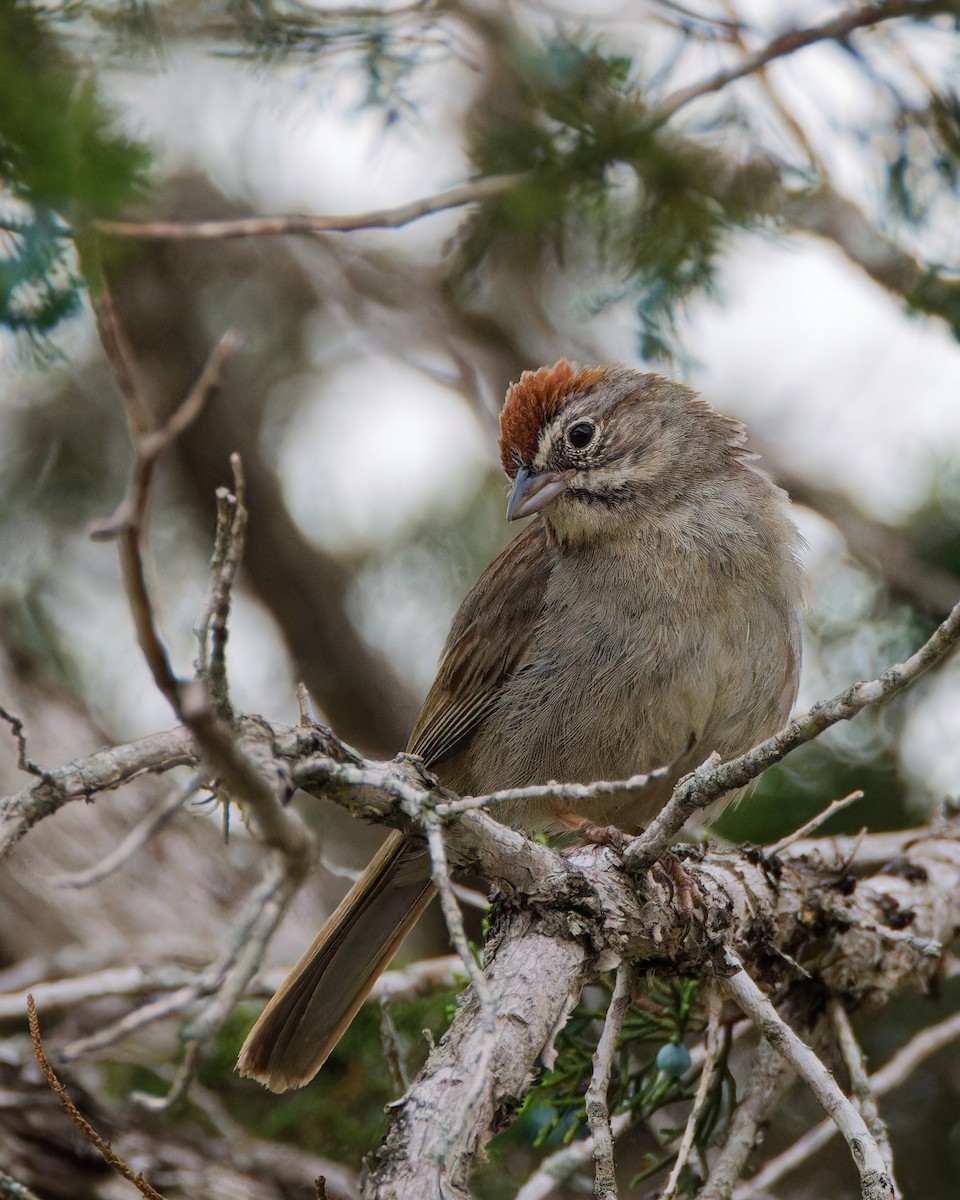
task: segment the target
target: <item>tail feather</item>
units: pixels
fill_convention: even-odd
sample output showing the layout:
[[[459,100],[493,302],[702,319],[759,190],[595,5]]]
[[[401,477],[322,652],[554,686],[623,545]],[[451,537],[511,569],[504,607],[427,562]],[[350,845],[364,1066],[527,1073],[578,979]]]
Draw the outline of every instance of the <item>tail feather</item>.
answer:
[[[356,1014],[373,985],[433,897],[428,849],[423,841],[396,832],[389,837],[264,1010],[245,1042],[238,1060],[239,1074],[257,1079],[272,1091],[281,1092],[304,1085],[316,1074]]]

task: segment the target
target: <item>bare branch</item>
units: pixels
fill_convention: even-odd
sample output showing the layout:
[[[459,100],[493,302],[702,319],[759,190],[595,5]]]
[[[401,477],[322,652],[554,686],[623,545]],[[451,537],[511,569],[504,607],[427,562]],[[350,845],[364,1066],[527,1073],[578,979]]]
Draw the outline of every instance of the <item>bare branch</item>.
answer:
[[[711,981],[708,1008],[708,1025],[704,1041],[705,1054],[697,1089],[671,1174],[661,1196],[661,1200],[675,1200],[683,1173],[695,1140],[699,1123],[709,1094],[714,1085],[723,1050],[720,1023],[721,1006],[719,989],[715,981]]]
[[[370,1160],[362,1193],[366,1200],[421,1200],[425,1196],[444,1196],[452,1200],[469,1198],[468,1178],[486,1143],[529,1087],[530,1073],[539,1056],[549,1047],[580,993],[588,954],[578,938],[557,928],[553,936],[528,910],[514,914],[498,931],[495,953],[487,968],[487,983],[494,997],[497,1016],[493,1039],[486,1031],[475,992],[469,991],[453,1022],[399,1106],[394,1109],[388,1136]],[[490,1064],[484,1080],[477,1082],[478,1065]],[[546,977],[552,982],[546,991],[537,983]]]
[[[629,1003],[633,972],[627,964],[621,963],[617,970],[615,984],[593,1060],[593,1070],[585,1096],[586,1117],[594,1145],[595,1176],[594,1195],[600,1200],[618,1200],[614,1158],[614,1144],[607,1097],[613,1065],[613,1059]]]
[[[593,1137],[587,1137],[549,1155],[529,1177],[517,1193],[513,1200],[546,1200],[558,1187],[592,1160],[595,1153],[595,1143]],[[634,1115],[624,1111],[611,1119],[611,1131],[614,1142],[635,1123]]]
[[[26,736],[24,730],[24,723],[22,719],[9,711],[4,707],[0,705],[0,718],[8,723],[17,744],[18,755],[17,760],[18,768],[25,773],[44,778],[44,771],[28,757]]]
[[[241,458],[234,452],[230,460],[234,476],[234,494],[223,488],[217,489],[217,525],[214,548],[210,566],[211,578],[210,589],[204,609],[195,626],[195,632],[199,642],[198,675],[208,681],[213,705],[219,715],[230,722],[234,716],[229,697],[226,664],[226,648],[228,637],[228,623],[232,593],[242,560],[248,516],[246,505],[246,487]]]
[[[766,1041],[760,1040],[743,1091],[743,1096],[735,1111],[722,1148],[712,1166],[709,1180],[698,1194],[697,1200],[729,1200],[733,1186],[741,1174],[756,1144],[760,1131],[765,1127],[795,1076],[790,1064]]]
[[[810,191],[783,192],[775,205],[794,229],[810,233],[835,243],[850,260],[881,286],[901,297],[916,309],[943,318],[956,336],[960,336],[960,281],[921,262],[879,231],[857,205],[837,191],[827,180]],[[930,584],[940,604],[944,584],[940,574],[930,572]]]
[[[885,0],[885,2],[854,7],[817,26],[790,30],[775,38],[765,46],[746,56],[735,66],[721,70],[705,79],[676,91],[660,101],[651,114],[656,123],[665,123],[679,110],[699,98],[721,90],[731,83],[756,73],[774,60],[793,54],[806,47],[821,41],[842,41],[859,29],[897,18],[916,16],[930,17],[938,12],[954,12],[953,4],[932,4],[927,0]]]
[[[348,215],[330,216],[301,215],[192,222],[150,221],[140,222],[104,220],[93,223],[101,233],[126,238],[170,240],[215,240],[282,235],[309,235],[383,228],[398,228],[434,214],[492,198],[517,185],[527,176],[514,174],[488,177],[465,183],[435,195],[394,207]]]
[[[874,680],[856,682],[829,700],[817,704],[806,713],[794,718],[779,732],[749,751],[719,766],[714,756],[678,783],[670,800],[644,833],[634,840],[625,853],[625,861],[632,870],[642,869],[656,859],[692,813],[724,795],[745,786],[796,747],[812,740],[834,724],[851,719],[868,707],[882,703],[909,687],[924,671],[947,656],[960,638],[960,606],[959,602],[925,643],[903,663],[892,665]]]
[[[817,1056],[782,1019],[744,968],[738,957],[727,948],[727,960],[735,973],[724,979],[724,986],[738,1005],[750,1018],[763,1036],[794,1069],[812,1091],[819,1104],[835,1123],[847,1142],[860,1177],[862,1200],[893,1200],[898,1195],[880,1149],[863,1118],[841,1091],[830,1073]]]
[[[960,1038],[960,1013],[956,1013],[938,1024],[918,1033],[877,1072],[868,1079],[870,1088],[875,1097],[882,1097],[903,1083],[930,1057]],[[748,1182],[737,1188],[735,1195],[736,1200],[750,1200],[779,1183],[781,1179],[818,1153],[838,1132],[835,1123],[826,1119],[781,1154],[769,1162]]]
[[[858,789],[841,798],[833,800],[824,810],[814,816],[795,831],[766,848],[768,853],[774,855],[779,854],[809,835],[835,815],[857,801],[863,798],[864,792]]]
[[[110,1146],[82,1115],[70,1097],[65,1086],[61,1083],[47,1060],[42,1041],[36,1007],[32,996],[28,996],[27,1004],[30,1032],[35,1054],[45,1078],[67,1113],[88,1142],[97,1149],[106,1163],[134,1185],[149,1200],[163,1200],[162,1195],[153,1188],[140,1173],[135,1173],[128,1163],[113,1151]]]
[[[45,772],[43,780],[0,800],[0,859],[6,854],[34,824],[75,800],[85,800],[97,793],[115,788],[143,774],[150,773],[160,774],[179,766],[197,766],[198,757],[194,741],[188,730],[182,727],[101,751]]]
[[[437,804],[437,813],[441,816],[447,816],[476,809],[484,809],[503,803],[553,798],[577,803],[604,795],[621,793],[622,791],[639,792],[669,775],[669,765],[644,774],[637,774],[624,781],[595,781],[589,784],[563,783],[553,781],[546,784],[507,789],[475,797],[465,797]]]
[[[52,876],[51,883],[56,887],[83,888],[101,882],[123,866],[190,801],[202,785],[204,778],[203,773],[194,773],[179,787],[172,792],[157,809],[149,812],[117,845],[113,850],[98,863],[79,871]]]
[[[888,1130],[879,1110],[874,1093],[871,1087],[864,1054],[854,1032],[848,1013],[839,998],[832,998],[828,1004],[828,1014],[835,1037],[850,1076],[851,1090],[866,1123],[881,1150],[889,1172],[893,1179],[893,1157]]]

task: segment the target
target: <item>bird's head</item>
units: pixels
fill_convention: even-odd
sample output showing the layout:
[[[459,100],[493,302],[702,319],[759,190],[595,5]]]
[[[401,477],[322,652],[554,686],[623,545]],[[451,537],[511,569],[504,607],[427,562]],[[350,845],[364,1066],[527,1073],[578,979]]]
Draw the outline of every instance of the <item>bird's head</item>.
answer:
[[[663,513],[695,497],[701,482],[740,463],[745,455],[743,426],[713,410],[691,390],[663,377],[618,366],[584,367],[562,359],[554,365],[526,372],[509,389],[500,418],[502,466],[513,482],[507,513],[508,521],[540,512],[563,541],[609,533],[626,523],[649,520],[653,512]]]

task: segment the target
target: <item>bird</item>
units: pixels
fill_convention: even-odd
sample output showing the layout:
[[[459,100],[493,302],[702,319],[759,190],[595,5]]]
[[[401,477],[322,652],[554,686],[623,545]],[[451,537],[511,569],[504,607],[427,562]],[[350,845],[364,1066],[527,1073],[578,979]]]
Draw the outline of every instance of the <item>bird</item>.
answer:
[[[675,783],[714,752],[727,760],[780,729],[794,704],[799,680],[802,540],[790,514],[789,499],[747,451],[745,426],[713,409],[697,392],[668,378],[619,365],[585,366],[563,359],[523,374],[508,390],[500,417],[500,460],[510,483],[506,519],[531,518],[484,571],[455,614],[436,675],[406,746],[450,791],[471,796],[550,782],[618,781],[666,767],[647,788],[606,792],[576,806],[555,796],[498,805],[493,815],[529,834],[579,833],[588,840],[610,827],[628,836],[640,832],[665,804]],[[314,1078],[405,936],[435,895],[426,842],[413,834],[392,833],[264,1010],[242,1047],[237,1070],[280,1093]]]

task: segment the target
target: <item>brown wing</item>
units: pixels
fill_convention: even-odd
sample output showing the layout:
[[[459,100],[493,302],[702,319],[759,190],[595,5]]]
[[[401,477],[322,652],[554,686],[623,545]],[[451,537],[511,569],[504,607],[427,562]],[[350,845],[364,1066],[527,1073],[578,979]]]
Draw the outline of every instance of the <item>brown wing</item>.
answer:
[[[528,661],[549,575],[550,559],[544,527],[538,518],[512,540],[484,572],[459,607],[442,653],[438,673],[423,706],[408,743],[409,752],[420,756],[433,767],[453,752],[486,716],[496,699],[505,680],[519,672]]]

